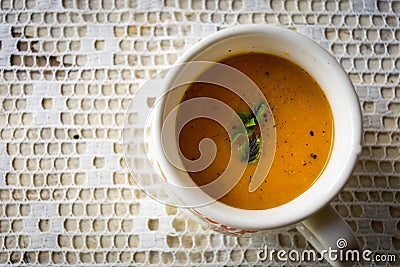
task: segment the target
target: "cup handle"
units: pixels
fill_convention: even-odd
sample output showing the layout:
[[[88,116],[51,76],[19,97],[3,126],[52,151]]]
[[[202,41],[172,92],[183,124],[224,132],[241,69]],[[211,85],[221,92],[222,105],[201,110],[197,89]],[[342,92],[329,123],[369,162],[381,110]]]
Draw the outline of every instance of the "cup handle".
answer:
[[[353,266],[354,261],[361,260],[354,257],[359,255],[360,247],[358,241],[350,227],[342,218],[331,205],[327,205],[319,211],[301,222],[297,227],[297,229],[316,250],[333,266]],[[353,250],[347,253],[345,253],[350,250]]]

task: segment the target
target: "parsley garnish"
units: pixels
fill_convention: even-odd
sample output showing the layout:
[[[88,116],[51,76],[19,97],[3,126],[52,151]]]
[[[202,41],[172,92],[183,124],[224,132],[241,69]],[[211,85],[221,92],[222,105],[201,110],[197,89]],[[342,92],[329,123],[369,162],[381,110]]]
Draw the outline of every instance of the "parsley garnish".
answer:
[[[246,161],[250,164],[255,163],[260,158],[261,150],[261,140],[260,135],[255,135],[254,132],[257,125],[262,119],[266,120],[266,113],[265,115],[266,104],[262,102],[254,107],[254,113],[251,114],[246,112],[241,112],[237,113],[244,125],[246,129],[246,135],[242,132],[238,132],[234,133],[233,138],[233,142],[238,142],[241,136],[246,136],[249,141],[241,144],[239,143],[239,148],[240,158],[242,161]]]

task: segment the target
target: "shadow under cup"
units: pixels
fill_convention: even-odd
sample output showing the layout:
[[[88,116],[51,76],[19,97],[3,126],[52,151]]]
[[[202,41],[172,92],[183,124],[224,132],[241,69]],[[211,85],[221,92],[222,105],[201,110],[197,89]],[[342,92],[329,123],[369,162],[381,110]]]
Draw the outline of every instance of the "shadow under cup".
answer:
[[[315,213],[331,201],[342,188],[352,173],[358,154],[361,150],[362,121],[358,98],[348,77],[334,57],[313,41],[293,31],[277,27],[255,26],[251,27],[237,27],[225,30],[204,39],[188,50],[179,60],[176,64],[198,61],[207,61],[216,62],[230,55],[249,51],[275,54],[291,61],[305,69],[319,84],[327,97],[331,107],[334,123],[334,136],[333,145],[330,157],[322,174],[308,190],[293,200],[285,204],[274,208],[263,210],[246,210],[235,208],[213,200],[200,189],[195,193],[183,190],[174,192],[183,204],[188,203],[210,203],[192,208],[199,214],[222,225],[226,225],[240,229],[263,230],[277,229],[295,224]],[[165,117],[180,101],[187,86],[181,86],[171,91],[163,102],[160,109],[156,112],[154,130],[156,147],[161,147],[160,135]],[[168,182],[183,187],[197,187],[186,172],[178,170],[169,164],[168,160],[162,159],[158,162]],[[177,68],[169,72],[166,78],[165,88],[173,87],[175,80],[182,74],[181,69]],[[198,73],[192,72],[193,77],[185,77],[185,79],[194,81]]]

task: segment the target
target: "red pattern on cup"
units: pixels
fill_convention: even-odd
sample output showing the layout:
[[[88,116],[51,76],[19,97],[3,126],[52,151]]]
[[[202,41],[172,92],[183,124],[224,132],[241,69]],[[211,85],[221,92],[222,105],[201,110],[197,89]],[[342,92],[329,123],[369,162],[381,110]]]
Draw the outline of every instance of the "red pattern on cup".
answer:
[[[195,209],[192,208],[191,211],[196,214],[196,216],[200,218],[203,221],[207,222],[208,225],[214,230],[218,232],[231,234],[240,235],[246,234],[249,233],[254,233],[258,232],[257,230],[237,229],[239,228],[232,227],[225,225],[213,220],[210,218],[205,216]]]

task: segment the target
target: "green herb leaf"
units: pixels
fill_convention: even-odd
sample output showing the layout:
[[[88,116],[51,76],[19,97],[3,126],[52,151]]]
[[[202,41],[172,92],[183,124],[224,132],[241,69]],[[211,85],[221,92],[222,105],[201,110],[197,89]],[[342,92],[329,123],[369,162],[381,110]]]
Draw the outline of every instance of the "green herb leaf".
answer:
[[[249,164],[253,164],[258,161],[259,157],[260,159],[261,151],[261,141],[260,136],[254,136],[249,142],[249,151],[248,162]]]
[[[260,136],[254,136],[250,141],[243,144],[239,146],[239,150],[240,160],[242,161],[246,161],[250,164],[254,164],[255,163],[259,160],[261,153],[261,141]]]
[[[245,125],[246,128],[249,127],[255,126],[256,124],[255,118],[252,118],[246,122]]]
[[[257,122],[254,117],[250,116],[252,115],[246,112],[240,112],[238,113],[237,113],[243,123],[246,128],[247,134],[249,137],[254,131],[254,126],[258,125],[257,124]]]
[[[239,152],[240,160],[243,161],[247,161],[248,163],[249,153],[249,142],[248,144],[247,142],[239,146]]]
[[[257,121],[260,122],[264,119],[265,120],[266,103],[262,102],[260,103],[254,107],[255,116]]]
[[[255,127],[248,127],[250,128],[246,128],[247,136],[251,136],[254,132],[255,131]]]
[[[245,112],[240,112],[238,113],[237,113],[243,123],[244,124],[245,124],[249,121],[250,121],[252,117],[251,116],[249,113]]]
[[[266,107],[265,103],[262,102],[253,109],[255,113],[250,114],[246,112],[241,112],[237,113],[246,128],[246,132],[247,136],[242,131],[238,131],[233,134],[232,139],[233,142],[238,142],[239,151],[240,159],[242,161],[246,161],[250,164],[256,163],[260,156],[261,150],[261,141],[260,136],[253,136],[255,131],[255,127],[259,121],[263,118]],[[246,138],[250,138],[249,142],[241,143],[237,141],[239,140],[241,136],[245,136]]]
[[[238,139],[242,136],[247,138],[246,134],[242,131],[238,130],[239,131],[234,132],[232,136],[232,142],[234,142],[238,141]]]

